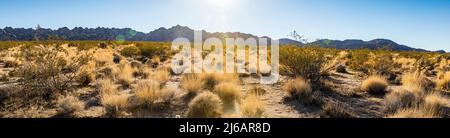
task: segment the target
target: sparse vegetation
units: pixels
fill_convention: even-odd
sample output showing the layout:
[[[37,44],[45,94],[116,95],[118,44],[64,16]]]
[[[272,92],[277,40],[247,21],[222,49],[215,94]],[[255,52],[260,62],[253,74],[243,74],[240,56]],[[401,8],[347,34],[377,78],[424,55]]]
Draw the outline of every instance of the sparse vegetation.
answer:
[[[188,117],[197,118],[216,118],[221,117],[222,113],[223,113],[222,108],[222,102],[218,96],[214,94],[207,92],[201,94],[196,97],[189,103],[188,116]]]
[[[369,93],[374,94],[382,94],[386,93],[388,85],[388,83],[386,79],[380,76],[376,76],[371,76],[362,82],[361,87],[362,90]]]
[[[241,104],[240,108],[241,110],[242,116],[248,118],[262,118],[265,111],[265,103],[256,96],[254,95],[250,95],[245,98]]]

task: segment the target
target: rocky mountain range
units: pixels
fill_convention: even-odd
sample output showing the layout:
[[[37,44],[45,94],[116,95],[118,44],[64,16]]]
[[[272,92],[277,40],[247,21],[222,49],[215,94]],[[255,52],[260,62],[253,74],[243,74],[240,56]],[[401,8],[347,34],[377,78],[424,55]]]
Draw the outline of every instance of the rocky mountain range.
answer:
[[[192,41],[194,40],[194,30],[185,26],[178,25],[170,28],[165,28],[163,27],[147,33],[139,32],[129,28],[105,28],[101,27],[95,28],[88,28],[76,27],[72,29],[65,27],[54,30],[42,28],[38,26],[34,29],[30,28],[27,29],[23,28],[18,28],[6,27],[0,30],[0,41],[19,41],[42,40],[54,39],[63,40],[114,40],[137,41],[156,41],[169,42],[179,37],[184,37]],[[418,49],[399,44],[391,40],[385,39],[375,39],[370,41],[356,40],[337,40],[322,39],[310,43],[324,47],[342,49],[385,49],[403,51],[427,51],[423,49]],[[235,38],[239,37],[244,39],[251,38],[258,38],[258,36],[239,32],[228,32],[224,33],[220,32],[212,33],[203,30],[203,40],[210,37],[225,38]],[[303,46],[303,43],[288,38],[279,39],[281,45],[286,45],[284,44]],[[270,37],[263,36],[266,38],[270,39]]]

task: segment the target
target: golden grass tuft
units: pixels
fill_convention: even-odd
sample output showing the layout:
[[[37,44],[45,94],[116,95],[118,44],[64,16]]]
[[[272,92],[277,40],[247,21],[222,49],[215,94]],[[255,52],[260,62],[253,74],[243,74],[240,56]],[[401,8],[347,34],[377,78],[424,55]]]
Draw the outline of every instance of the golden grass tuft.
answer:
[[[385,100],[384,102],[385,108],[385,112],[389,113],[393,113],[397,111],[412,108],[419,106],[421,100],[421,94],[423,90],[417,87],[402,87],[404,88],[399,88],[395,89],[390,93],[385,96]]]
[[[262,118],[265,111],[265,103],[256,96],[254,95],[249,95],[248,97],[244,99],[240,106],[242,116],[246,118]]]
[[[440,89],[446,90],[450,90],[450,72],[445,72],[447,73],[442,73],[442,75],[438,78],[437,83],[437,87]]]
[[[101,98],[101,103],[105,108],[108,114],[112,117],[119,117],[122,115],[123,111],[125,111],[128,106],[128,101],[129,95],[125,94],[108,94],[106,95],[102,95]]]
[[[417,72],[410,72],[402,75],[402,77],[401,81],[403,86],[408,87],[417,87],[421,88],[425,90],[428,90],[432,88],[433,86],[432,82],[426,78],[425,74]]]
[[[181,87],[185,90],[186,90],[189,95],[195,95],[201,92],[203,88],[204,84],[204,82],[200,79],[198,75],[192,74],[187,74],[189,75],[184,75],[181,80]]]
[[[151,107],[159,103],[166,103],[170,101],[173,96],[175,91],[167,89],[164,89],[164,90],[160,88],[160,84],[156,81],[152,80],[143,80],[139,82],[138,83],[135,92],[136,97],[138,100],[139,104],[144,106],[147,107]]]
[[[162,84],[163,84],[167,83],[170,79],[171,75],[169,71],[165,69],[163,69],[156,71],[154,74],[154,78],[159,82]]]
[[[222,102],[218,96],[209,92],[205,92],[195,97],[189,104],[189,108],[187,113],[188,117],[193,118],[217,118],[221,117],[223,113]]]
[[[423,110],[429,113],[434,115],[439,116],[443,114],[443,111],[446,106],[448,106],[448,102],[446,98],[441,95],[437,93],[433,93],[426,96],[424,98]]]
[[[324,118],[355,118],[355,115],[348,111],[347,110],[348,107],[344,106],[344,104],[339,102],[340,103],[332,102],[327,102],[321,109],[320,116]]]
[[[116,70],[116,76],[118,83],[122,85],[123,87],[128,88],[129,88],[134,79],[133,74],[134,70],[133,69],[128,63],[124,62],[123,62],[118,66],[118,70]]]
[[[435,118],[437,117],[433,115],[428,112],[424,112],[423,110],[417,109],[403,109],[405,110],[401,110],[393,114],[388,116],[388,118]]]
[[[240,86],[236,84],[228,82],[224,82],[219,84],[215,87],[213,92],[219,96],[221,98],[225,105],[234,105],[235,101],[240,99],[241,95],[240,88]]]
[[[73,115],[73,114],[81,111],[84,110],[85,106],[84,102],[80,101],[77,97],[70,95],[63,97],[57,100],[57,104],[58,110],[59,113],[69,115]]]
[[[318,92],[313,90],[308,82],[302,78],[296,78],[292,80],[290,80],[283,86],[288,98],[295,99],[300,101],[300,103],[307,105],[318,105],[322,103],[322,100]]]
[[[367,78],[367,79],[362,82],[361,86],[361,90],[365,91],[372,94],[382,94],[386,93],[386,90],[388,86],[389,85],[387,80],[383,77],[376,75],[375,76],[371,76]]]

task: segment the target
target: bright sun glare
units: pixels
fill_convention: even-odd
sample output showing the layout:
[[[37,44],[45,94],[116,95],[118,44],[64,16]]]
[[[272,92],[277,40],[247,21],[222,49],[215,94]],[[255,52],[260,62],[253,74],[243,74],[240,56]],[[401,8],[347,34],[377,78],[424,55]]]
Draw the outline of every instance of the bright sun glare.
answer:
[[[212,5],[217,6],[219,8],[229,8],[233,4],[235,0],[205,0]]]

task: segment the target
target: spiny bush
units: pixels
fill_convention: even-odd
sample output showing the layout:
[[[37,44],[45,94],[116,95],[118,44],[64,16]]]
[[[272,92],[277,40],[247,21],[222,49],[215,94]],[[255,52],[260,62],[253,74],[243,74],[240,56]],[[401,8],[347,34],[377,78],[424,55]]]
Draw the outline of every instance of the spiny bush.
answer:
[[[383,77],[376,75],[375,76],[371,76],[365,80],[361,83],[361,90],[362,90],[369,93],[374,94],[383,94],[385,93],[388,86],[388,84],[387,80]]]
[[[130,57],[134,57],[139,56],[141,52],[140,49],[134,46],[130,46],[130,47],[123,48],[120,52],[122,56]]]
[[[280,63],[286,67],[287,72],[292,75],[297,76],[297,75],[303,77],[311,82],[315,84],[321,79],[321,75],[322,67],[326,62],[326,58],[324,58],[325,52],[320,48],[315,48],[309,47],[301,48],[293,46],[288,46],[284,47],[280,47]]]
[[[244,99],[240,106],[241,112],[243,117],[250,118],[261,118],[263,115],[265,111],[265,103],[258,98],[258,97],[254,95],[250,95]]]
[[[288,97],[292,99],[296,99],[300,101],[300,103],[307,105],[317,105],[321,103],[321,101],[319,93],[314,91],[313,90],[308,82],[302,78],[296,78],[292,80],[290,80],[284,85],[284,89]]]
[[[224,105],[234,105],[235,101],[240,100],[241,94],[240,90],[240,86],[236,85],[237,84],[226,82],[222,82],[224,83],[221,83],[216,86],[215,87],[213,92],[219,96],[222,100],[224,103]]]
[[[189,75],[184,75],[181,80],[181,85],[183,89],[187,91],[188,94],[192,95],[196,95],[202,91],[204,84],[204,82],[200,79],[198,75],[192,74],[187,74]]]
[[[188,117],[195,118],[218,118],[222,116],[223,112],[222,106],[222,102],[218,96],[209,92],[205,92],[195,97],[189,104],[188,112],[187,113]]]
[[[327,102],[321,109],[320,116],[324,118],[355,118],[355,115],[348,111],[347,110],[348,107],[344,106],[344,104],[340,103],[331,102]]]
[[[59,99],[58,100],[57,102],[58,112],[61,114],[72,116],[75,113],[84,110],[85,106],[84,102],[80,101],[77,97],[70,95],[63,97]]]
[[[77,77],[77,73],[82,66],[86,64],[90,59],[90,55],[86,53],[82,52],[77,54],[66,49],[62,47],[52,47],[50,46],[46,47],[41,46],[37,47],[32,47],[24,48],[21,54],[24,61],[23,65],[20,66],[15,74],[19,77],[22,78],[20,82],[23,87],[25,91],[29,91],[33,95],[42,96],[48,98],[53,97],[54,94],[63,92],[72,86],[75,81]]]

